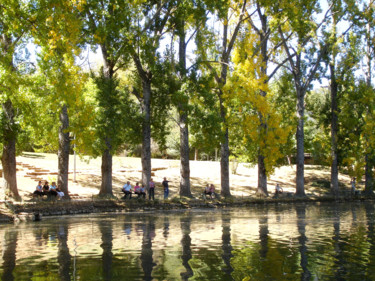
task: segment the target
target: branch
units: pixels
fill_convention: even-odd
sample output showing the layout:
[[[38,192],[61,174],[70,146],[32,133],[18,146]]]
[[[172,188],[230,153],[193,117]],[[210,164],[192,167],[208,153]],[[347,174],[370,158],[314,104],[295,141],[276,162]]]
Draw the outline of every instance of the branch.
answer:
[[[288,57],[286,58],[280,63],[273,61],[271,61],[277,65],[277,66],[268,77],[266,81],[266,83],[272,79],[272,78],[281,67],[284,67],[290,70],[286,65],[285,67],[285,63],[290,59]],[[292,55],[295,56],[295,54]]]
[[[285,50],[287,54],[287,60],[289,60],[290,65],[292,69],[292,72],[294,72],[295,66],[295,64],[292,58],[293,58],[294,54],[293,55],[291,54],[289,49],[286,43],[286,40],[283,32],[281,28],[281,26],[278,26],[279,33],[282,39],[282,45],[283,45]]]

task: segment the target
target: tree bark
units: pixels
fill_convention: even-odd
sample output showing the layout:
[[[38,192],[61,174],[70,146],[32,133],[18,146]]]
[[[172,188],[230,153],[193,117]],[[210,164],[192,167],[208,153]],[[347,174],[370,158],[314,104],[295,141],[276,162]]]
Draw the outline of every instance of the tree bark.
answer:
[[[188,126],[186,123],[187,115],[185,114],[180,114],[180,162],[181,160],[180,167],[180,173],[181,177],[180,182],[180,196],[184,196],[191,197],[192,195],[190,189],[190,176],[189,143],[189,137]]]
[[[4,136],[3,145],[3,149],[2,158],[1,158],[3,170],[4,186],[5,190],[10,192],[10,196],[17,200],[22,200],[18,192],[16,173],[16,143],[17,133],[14,120],[15,116],[14,110],[12,102],[8,99],[2,106],[5,119],[5,124],[3,128],[3,138]]]
[[[260,152],[258,155],[258,186],[257,193],[266,196],[268,196],[267,183],[267,177],[265,165],[264,160],[264,156],[260,155],[262,154]]]
[[[221,166],[221,194],[222,196],[227,197],[231,196],[229,180],[229,135],[228,128],[226,128],[225,131],[224,137],[224,141],[221,145],[221,162],[220,160]],[[224,124],[226,124],[225,121],[225,115],[224,117],[222,116]]]
[[[338,146],[337,142],[338,130],[338,113],[337,115],[338,110],[337,97],[338,87],[335,75],[335,67],[334,63],[330,64],[331,80],[331,156],[332,160],[331,165],[331,182],[330,186],[331,188],[331,192],[337,197],[339,192],[338,179]]]
[[[151,178],[151,119],[151,103],[150,105],[151,99],[151,79],[142,79],[143,95],[143,103],[142,107],[144,119],[143,118],[142,135],[142,149],[141,153],[142,171],[142,182],[148,191],[149,187],[149,183]]]
[[[69,127],[69,118],[66,104],[61,108],[60,116],[60,120],[61,124],[59,130],[59,139],[58,162],[58,186],[64,193],[67,198],[69,198],[68,182],[69,162],[70,138],[70,134],[67,130]]]
[[[304,91],[297,87],[297,115],[298,121],[296,133],[297,152],[296,157],[296,196],[305,196],[304,183],[304,95]]]
[[[106,144],[108,148],[103,152],[102,157],[102,162],[101,169],[102,179],[101,186],[99,194],[100,196],[109,195],[113,196],[112,185],[112,155],[110,150],[111,146],[110,147],[110,142],[107,138],[106,140]]]
[[[365,158],[365,193],[368,195],[372,195],[373,193],[373,156],[368,153],[366,153]]]
[[[188,115],[187,109],[188,101],[188,97],[185,97],[184,101],[178,105],[179,115],[180,139],[180,188],[179,192],[180,196],[184,196],[191,197],[192,195],[190,189],[190,162],[189,157],[190,153],[189,142]],[[186,58],[185,25],[185,21],[182,19],[179,23],[178,33],[179,35],[179,70],[182,81],[186,78]]]
[[[100,196],[104,196],[106,195],[113,196],[112,185],[112,141],[110,137],[106,136],[104,138],[105,145],[106,147],[102,154],[101,174],[102,178],[101,187],[99,193]],[[104,66],[103,64],[103,75],[106,83],[110,82],[113,78],[114,74],[114,67],[115,63],[110,60],[110,56],[108,53],[106,45],[102,43],[101,48]],[[107,95],[111,95],[110,91]]]

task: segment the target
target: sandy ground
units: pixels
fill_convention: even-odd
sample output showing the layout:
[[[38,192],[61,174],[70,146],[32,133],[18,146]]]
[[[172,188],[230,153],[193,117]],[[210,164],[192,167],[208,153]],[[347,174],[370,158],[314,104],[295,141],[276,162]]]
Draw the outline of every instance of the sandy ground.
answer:
[[[57,155],[53,154],[33,153],[25,153],[17,158],[17,179],[19,192],[22,197],[28,197],[35,189],[38,180],[57,181]],[[86,157],[82,158],[70,156],[69,194],[77,194],[88,197],[98,194],[101,182],[101,159],[90,159]],[[218,191],[220,187],[220,163],[212,161],[190,161],[191,175],[191,189],[194,196],[199,197],[206,183],[213,183]],[[120,188],[128,179],[133,186],[136,181],[141,181],[141,163],[140,158],[120,157],[113,157],[113,190],[116,197],[121,195]],[[179,160],[152,159],[153,178],[156,183],[156,198],[162,198],[161,183],[165,176],[170,182],[170,197],[177,196],[180,177],[180,167]],[[257,167],[247,164],[239,163],[236,174],[230,174],[231,193],[235,196],[245,197],[255,195],[257,183]],[[328,191],[330,176],[330,169],[325,167],[306,165],[305,170],[306,194],[311,195],[318,195]],[[295,165],[278,168],[268,181],[268,191],[273,194],[277,182],[283,187],[284,191],[295,192]],[[349,188],[350,177],[340,174],[339,180],[344,188]],[[40,168],[47,174],[31,178],[28,174],[34,172]],[[77,169],[74,177],[74,161]]]

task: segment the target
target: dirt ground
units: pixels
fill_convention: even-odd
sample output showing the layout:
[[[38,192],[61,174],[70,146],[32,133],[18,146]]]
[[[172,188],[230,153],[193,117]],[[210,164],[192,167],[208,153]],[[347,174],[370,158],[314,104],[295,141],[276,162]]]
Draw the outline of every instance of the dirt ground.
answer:
[[[19,192],[22,197],[28,197],[35,189],[38,180],[47,180],[51,182],[57,180],[57,155],[40,153],[25,153],[17,158],[17,179]],[[88,198],[98,194],[101,182],[101,159],[90,159],[86,157],[82,158],[70,156],[69,194],[78,194]],[[191,175],[191,189],[194,196],[199,197],[206,183],[213,183],[217,191],[220,190],[220,163],[212,161],[190,161]],[[113,160],[113,190],[116,197],[121,195],[120,188],[128,179],[132,185],[141,180],[141,158],[120,157],[116,156]],[[153,178],[156,184],[156,198],[162,199],[161,183],[165,176],[170,181],[170,197],[177,196],[180,177],[180,165],[179,160],[152,159]],[[240,163],[235,174],[230,174],[231,193],[235,196],[246,197],[255,195],[257,183],[257,167],[248,164]],[[306,193],[313,196],[321,194],[329,191],[330,171],[329,167],[305,165],[305,175]],[[285,192],[295,192],[295,165],[279,167],[268,180],[268,191],[273,194],[276,183],[280,184]],[[340,174],[339,179],[342,189],[349,189],[350,176]],[[30,173],[35,173],[31,178]],[[74,165],[76,172],[74,176]]]

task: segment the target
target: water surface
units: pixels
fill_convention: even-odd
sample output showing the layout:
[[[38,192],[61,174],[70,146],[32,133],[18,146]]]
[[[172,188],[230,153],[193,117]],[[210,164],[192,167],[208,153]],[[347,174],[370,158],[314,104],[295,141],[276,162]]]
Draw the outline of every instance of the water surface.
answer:
[[[2,254],[0,261],[0,280],[183,280],[375,280],[375,267],[374,202],[366,203],[286,204],[227,209],[178,211],[170,212],[153,212],[44,218],[39,222],[10,225],[2,225],[0,229],[0,247]]]

